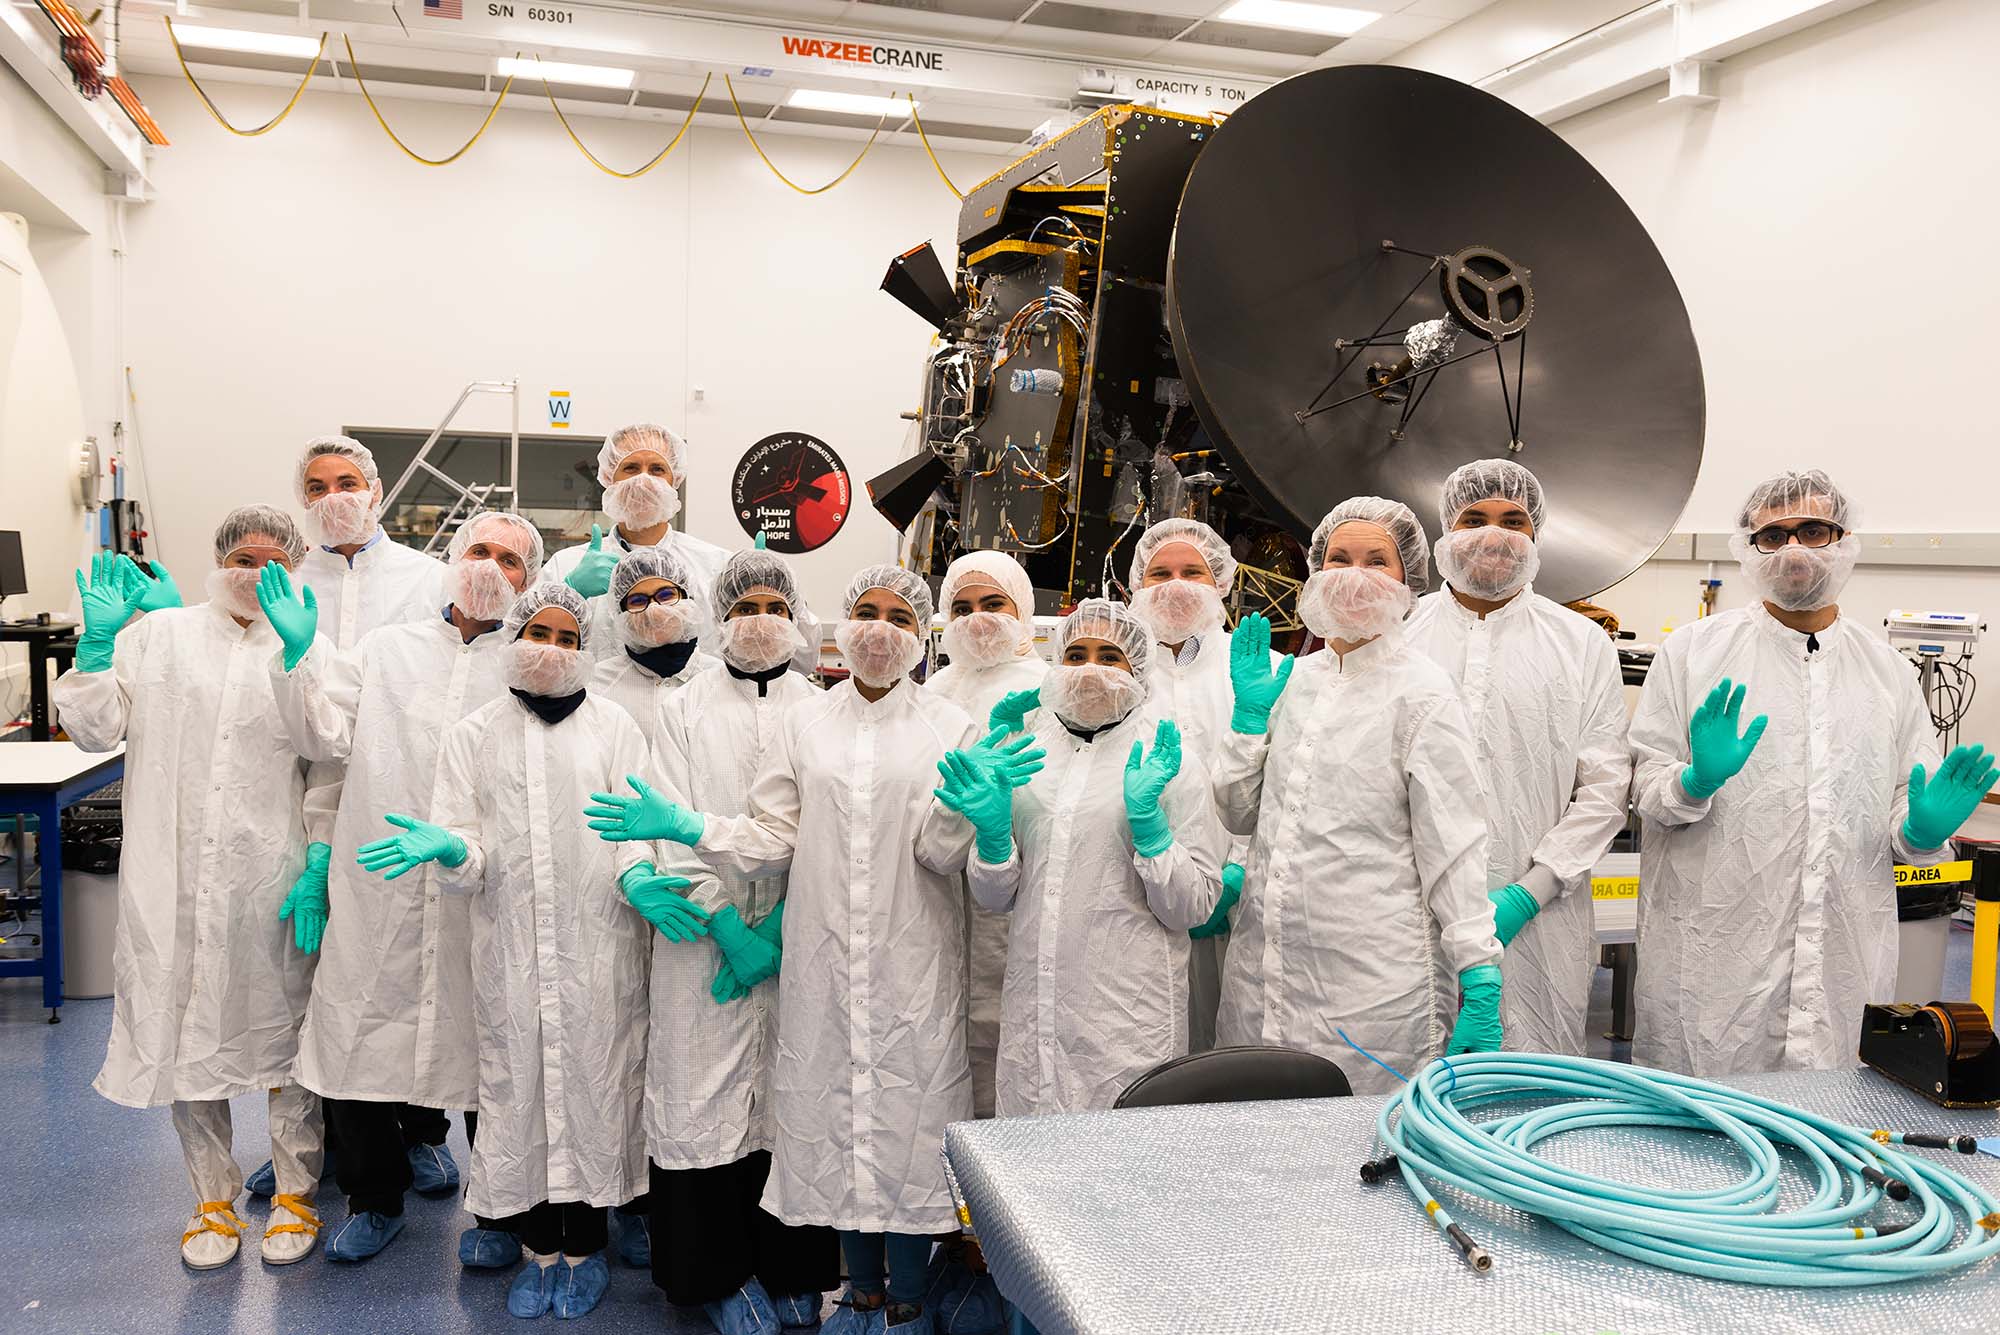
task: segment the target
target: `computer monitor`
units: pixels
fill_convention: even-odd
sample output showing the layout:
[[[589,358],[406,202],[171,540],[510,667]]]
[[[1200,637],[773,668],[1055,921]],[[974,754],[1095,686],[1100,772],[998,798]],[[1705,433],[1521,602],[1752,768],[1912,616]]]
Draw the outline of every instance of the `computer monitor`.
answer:
[[[0,530],[0,598],[28,593],[20,531]]]

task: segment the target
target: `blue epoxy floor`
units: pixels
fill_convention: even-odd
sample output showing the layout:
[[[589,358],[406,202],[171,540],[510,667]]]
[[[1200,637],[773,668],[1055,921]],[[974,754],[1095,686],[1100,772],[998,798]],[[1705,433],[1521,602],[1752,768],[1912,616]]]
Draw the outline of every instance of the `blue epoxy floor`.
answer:
[[[12,1335],[125,1335],[133,1331],[257,1335],[456,1335],[460,1332],[548,1329],[657,1335],[713,1335],[706,1318],[682,1316],[665,1304],[645,1272],[614,1265],[612,1288],[598,1310],[585,1320],[521,1322],[505,1314],[505,1292],[513,1271],[464,1272],[456,1260],[457,1234],[471,1222],[458,1199],[407,1198],[405,1231],[376,1259],[358,1266],[329,1264],[320,1249],[293,1267],[266,1267],[256,1253],[266,1219],[263,1201],[237,1204],[248,1228],[238,1260],[216,1271],[196,1273],[181,1265],[177,1246],[194,1204],[167,1109],[129,1110],[101,1098],[89,1087],[102,1058],[111,1018],[110,1001],[68,1002],[60,1025],[46,1025],[38,980],[0,979],[0,1186],[0,1331]],[[234,1100],[236,1154],[246,1174],[269,1156],[262,1096]],[[322,1188],[322,1215],[329,1229],[345,1217],[345,1205],[330,1179]],[[462,1126],[454,1114],[451,1148],[463,1169],[467,1158]]]
[[[178,1242],[194,1202],[166,1109],[130,1110],[105,1101],[89,1088],[103,1054],[112,1012],[109,1000],[66,1004],[61,1025],[46,1025],[38,980],[0,979],[0,1113],[8,1137],[0,1147],[0,1266],[7,1279],[0,1301],[0,1331],[10,1335],[122,1335],[131,1331],[258,1335],[440,1335],[530,1328],[505,1314],[504,1294],[512,1272],[466,1272],[456,1263],[456,1236],[470,1221],[457,1200],[408,1199],[406,1229],[378,1258],[359,1266],[332,1265],[319,1249],[294,1267],[267,1267],[256,1254],[266,1214],[261,1202],[238,1207],[250,1228],[237,1262],[213,1272],[191,1273],[179,1261]],[[669,1309],[642,1271],[615,1267],[611,1290],[597,1312],[577,1323],[544,1318],[535,1329],[701,1335],[713,1330],[704,1318]],[[268,1155],[264,1100],[248,1096],[235,1102],[237,1158],[247,1173]],[[1628,1047],[1596,1037],[1609,1026],[1609,973],[1599,969],[1592,1007],[1592,1055],[1625,1059]],[[1970,933],[1953,931],[1945,974],[1947,996],[1964,996],[1970,973]],[[323,1216],[331,1229],[346,1213],[331,1181],[323,1185]],[[462,1167],[467,1162],[462,1127],[454,1115],[451,1146]]]

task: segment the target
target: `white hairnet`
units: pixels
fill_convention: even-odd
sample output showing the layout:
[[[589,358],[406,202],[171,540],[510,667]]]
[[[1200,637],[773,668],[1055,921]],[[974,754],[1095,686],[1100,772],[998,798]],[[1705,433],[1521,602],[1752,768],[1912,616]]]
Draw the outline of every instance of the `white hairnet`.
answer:
[[[306,502],[307,469],[316,459],[329,455],[337,455],[351,460],[360,470],[370,487],[380,489],[380,476],[371,452],[358,441],[344,436],[331,435],[317,437],[307,442],[298,466],[296,478],[296,491],[301,504]]]
[[[1141,586],[1147,565],[1161,548],[1174,543],[1185,543],[1200,551],[1222,596],[1228,597],[1238,565],[1225,541],[1212,527],[1199,521],[1183,518],[1169,518],[1155,523],[1142,533],[1136,544],[1127,586],[1134,592]]]
[[[1462,465],[1448,476],[1442,487],[1439,510],[1441,528],[1448,531],[1453,528],[1462,512],[1470,506],[1486,500],[1498,498],[1515,502],[1527,512],[1534,530],[1532,536],[1538,540],[1546,518],[1546,501],[1541,483],[1528,469],[1508,459],[1481,459]]]
[[[446,563],[456,563],[471,546],[478,542],[494,542],[506,547],[522,557],[528,582],[532,583],[539,577],[545,554],[544,542],[539,530],[522,516],[508,511],[480,511],[468,518],[456,531],[447,548]]]
[[[1144,677],[1153,652],[1153,634],[1145,623],[1124,603],[1094,597],[1082,600],[1062,621],[1057,629],[1053,646],[1058,664],[1069,646],[1077,640],[1085,638],[1100,639],[1117,645],[1131,664],[1134,675]]]
[[[1403,582],[1414,594],[1427,592],[1429,581],[1428,541],[1421,524],[1409,507],[1390,499],[1372,496],[1357,496],[1340,503],[1322,519],[1312,535],[1309,552],[1309,572],[1322,570],[1331,534],[1343,523],[1358,521],[1373,524],[1387,532],[1396,545],[1403,569]]]
[[[930,591],[924,580],[915,573],[892,564],[884,563],[863,568],[852,578],[843,595],[842,616],[851,619],[854,606],[863,595],[872,589],[882,589],[904,599],[915,612],[920,636],[928,634],[935,608]]]
[[[620,427],[607,435],[600,449],[597,473],[599,484],[609,487],[615,479],[618,466],[629,455],[642,450],[649,450],[660,454],[665,460],[676,484],[685,479],[685,445],[681,438],[669,429],[658,424],[640,423]]]
[[[622,608],[624,599],[639,582],[653,578],[664,579],[679,589],[684,598],[697,598],[699,592],[693,587],[687,565],[669,549],[654,547],[642,547],[631,550],[618,561],[612,573],[609,590],[614,605]]]
[[[247,505],[232,510],[216,529],[214,537],[214,557],[219,567],[231,552],[253,536],[266,536],[286,553],[289,563],[294,565],[305,556],[307,545],[296,523],[288,513],[268,505]]]
[[[554,606],[569,612],[578,622],[579,649],[587,650],[590,633],[590,613],[585,599],[562,581],[550,580],[529,585],[510,607],[502,623],[505,643],[519,639],[527,622],[543,609]]]
[[[998,588],[1014,602],[1019,619],[1029,623],[1034,615],[1034,592],[1032,582],[1023,567],[1012,556],[996,551],[973,551],[960,556],[949,565],[943,578],[937,601],[948,613],[951,602],[963,588],[984,585]]]
[[[1849,501],[1825,473],[1817,469],[1779,473],[1754,487],[1739,512],[1738,527],[1747,534],[1777,519],[1808,516],[1822,518],[1844,529],[1851,529]]]
[[[783,597],[790,609],[794,620],[803,620],[807,615],[803,600],[789,566],[775,553],[755,549],[736,552],[727,560],[717,580],[712,596],[716,622],[726,620],[732,607],[752,589],[767,588]]]

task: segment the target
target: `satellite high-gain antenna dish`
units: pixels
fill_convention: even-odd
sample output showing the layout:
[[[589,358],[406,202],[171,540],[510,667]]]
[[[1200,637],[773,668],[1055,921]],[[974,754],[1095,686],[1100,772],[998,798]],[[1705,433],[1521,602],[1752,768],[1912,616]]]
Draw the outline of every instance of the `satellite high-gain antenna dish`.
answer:
[[[1536,590],[1562,602],[1591,596],[1628,575],[1657,551],[1681,513],[1701,463],[1706,404],[1699,356],[1681,295],[1651,238],[1614,189],[1560,137],[1507,103],[1466,85],[1416,70],[1352,65],[1302,74],[1258,95],[1220,127],[1195,162],[1182,196],[1168,267],[1169,323],[1176,357],[1199,415],[1256,501],[1302,540],[1333,505],[1356,494],[1379,494],[1406,502],[1436,537],[1439,486],[1450,471],[1473,458],[1514,458],[1541,478],[1551,503]]]

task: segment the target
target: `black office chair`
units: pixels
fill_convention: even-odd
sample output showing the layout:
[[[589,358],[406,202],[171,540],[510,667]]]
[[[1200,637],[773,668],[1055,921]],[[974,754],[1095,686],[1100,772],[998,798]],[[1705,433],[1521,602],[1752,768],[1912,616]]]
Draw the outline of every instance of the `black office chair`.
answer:
[[[1166,1061],[1134,1080],[1115,1101],[1114,1108],[1124,1108],[1348,1096],[1352,1093],[1348,1078],[1334,1062],[1315,1054],[1277,1046],[1235,1046],[1186,1055]]]

